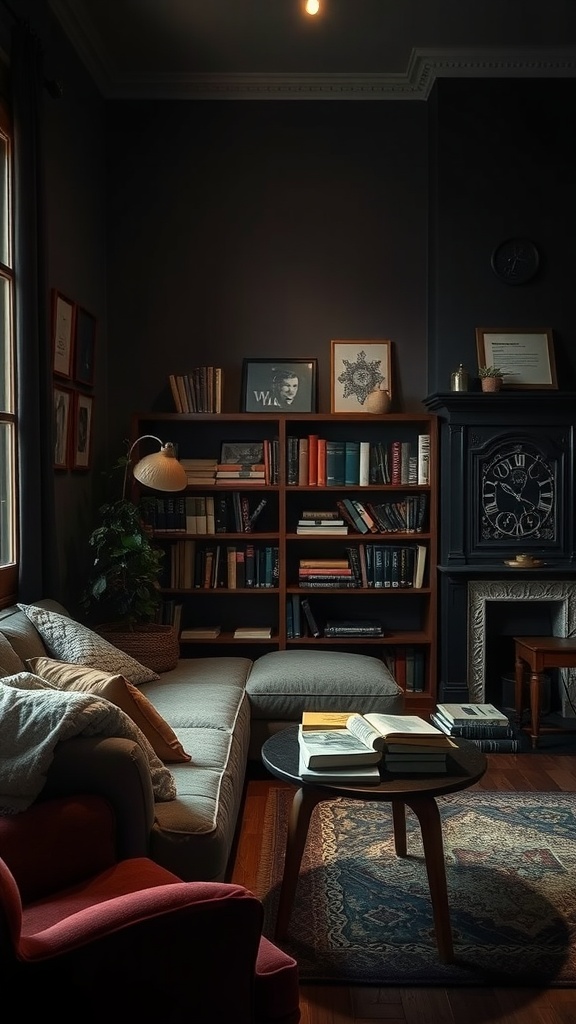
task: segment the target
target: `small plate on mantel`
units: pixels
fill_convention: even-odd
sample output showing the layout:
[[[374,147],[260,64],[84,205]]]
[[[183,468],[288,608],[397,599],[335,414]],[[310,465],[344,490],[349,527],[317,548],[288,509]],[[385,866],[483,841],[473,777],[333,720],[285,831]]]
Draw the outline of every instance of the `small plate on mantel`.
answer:
[[[539,559],[526,558],[520,559],[516,558],[512,560],[505,560],[505,564],[510,567],[527,569],[538,568],[544,566],[545,562]]]

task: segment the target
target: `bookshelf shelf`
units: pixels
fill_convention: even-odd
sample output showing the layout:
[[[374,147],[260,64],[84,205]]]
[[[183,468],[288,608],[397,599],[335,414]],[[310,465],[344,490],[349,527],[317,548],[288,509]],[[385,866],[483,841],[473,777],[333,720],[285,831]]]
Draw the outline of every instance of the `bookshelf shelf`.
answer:
[[[275,456],[267,460],[267,481],[274,471],[277,480],[246,484],[245,479],[190,485],[181,497],[210,495],[229,503],[245,498],[251,511],[265,497],[260,531],[239,531],[233,518],[213,533],[154,530],[154,538],[166,551],[165,563],[173,574],[185,552],[198,576],[165,579],[162,588],[167,619],[176,613],[183,627],[216,620],[222,629],[218,637],[181,640],[184,653],[202,649],[275,650],[315,647],[368,653],[387,660],[416,712],[432,711],[436,703],[437,619],[437,508],[438,446],[435,414],[277,414],[272,413],[150,413],[133,416],[132,437],[159,433],[176,444],[179,459],[219,459],[222,444],[261,443]],[[338,448],[363,444],[364,482],[354,482],[350,466],[347,481],[326,486],[320,460],[315,470],[322,483],[289,482],[294,473],[293,449],[304,450],[309,438],[314,435]],[[367,516],[392,504],[414,529],[383,529],[383,521],[367,532],[360,532],[350,519],[347,533],[296,533],[299,518],[341,517],[343,501],[359,503]],[[321,574],[316,586],[298,586],[298,575],[305,575],[300,562],[326,563],[343,562],[360,585],[337,586],[337,579],[324,586]],[[392,442],[404,444],[404,474],[425,470],[425,455],[420,459],[420,437],[426,440],[427,478],[418,482],[383,482],[386,458],[391,472]],[[323,635],[323,623],[351,619],[378,620],[385,635]],[[247,552],[257,565],[254,586],[228,585],[229,559],[245,560]],[[388,572],[393,559],[402,559],[403,580],[416,580],[415,564],[418,559],[421,585],[375,585],[379,572]],[[238,638],[233,635],[237,626],[270,624],[273,636],[264,638]],[[198,559],[204,567],[209,550],[217,562],[219,576],[197,570]],[[304,608],[305,602],[318,622],[318,636],[313,635]],[[417,681],[408,667],[410,660],[419,665]],[[153,497],[155,492],[135,491],[134,498]],[[353,564],[353,555],[362,561],[362,575]],[[209,614],[204,598],[210,598]]]

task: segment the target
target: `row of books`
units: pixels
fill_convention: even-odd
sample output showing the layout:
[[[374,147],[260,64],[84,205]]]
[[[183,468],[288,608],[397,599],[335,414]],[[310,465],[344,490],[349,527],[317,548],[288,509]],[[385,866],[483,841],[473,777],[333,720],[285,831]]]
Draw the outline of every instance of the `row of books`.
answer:
[[[463,738],[469,740],[485,752],[506,752],[515,753],[521,751],[521,738],[518,730],[512,723],[510,717],[490,703],[439,703],[430,717],[433,724],[448,736],[455,738]]]
[[[412,486],[430,484],[430,436],[422,433],[414,442],[395,440],[390,443],[347,440],[325,439],[316,434],[310,434],[304,437],[288,436],[287,441],[287,481],[288,485],[311,486],[364,486],[386,484]]]
[[[344,498],[336,502],[338,512],[354,531],[364,534],[370,533],[385,534],[392,532],[421,533],[426,529],[428,509],[428,493],[423,492],[408,496],[398,501],[378,502],[364,502],[354,498]]]
[[[425,648],[410,644],[386,647],[383,657],[384,661],[395,680],[402,689],[412,692],[423,692],[426,688],[426,652]]]
[[[181,413],[222,413],[223,381],[223,368],[211,366],[201,366],[194,368],[186,374],[169,374],[168,379],[176,412]]]
[[[390,775],[441,774],[447,772],[449,754],[455,745],[449,737],[430,723],[415,715],[389,715],[377,713],[358,714],[350,712],[304,712],[298,731],[299,757],[299,773],[305,781],[380,783],[382,770]]]
[[[154,531],[198,535],[211,535],[228,532],[247,533],[253,532],[257,521],[267,504],[268,499],[264,497],[256,499],[241,492],[232,491],[224,495],[189,495],[170,498],[147,499],[143,504],[143,514],[146,522]]]
[[[346,557],[341,559],[335,558],[330,560],[316,559],[302,559],[299,568],[313,569],[315,565],[322,569],[321,573],[308,572],[304,575],[299,572],[299,585],[313,589],[362,588],[387,588],[420,589],[424,586],[427,551],[426,545],[410,543],[391,545],[359,543],[345,548]]]
[[[161,577],[161,586],[170,589],[213,589],[274,588],[278,586],[279,559],[277,546],[251,544],[237,545],[198,545],[194,539],[177,540],[171,547],[171,556]]]

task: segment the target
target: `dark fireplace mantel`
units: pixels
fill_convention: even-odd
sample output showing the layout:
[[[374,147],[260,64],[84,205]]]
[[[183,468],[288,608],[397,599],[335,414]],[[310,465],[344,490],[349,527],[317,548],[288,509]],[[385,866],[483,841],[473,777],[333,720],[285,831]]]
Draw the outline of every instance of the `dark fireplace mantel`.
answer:
[[[555,582],[562,592],[576,593],[576,570],[574,492],[576,393],[529,389],[497,392],[449,392],[430,395],[423,404],[439,418],[440,459],[439,556],[439,694],[443,701],[460,701],[477,696],[482,687],[472,653],[478,649],[478,618],[470,617],[470,602],[477,583],[497,584],[494,593],[513,598],[517,589],[523,602],[538,598],[541,580],[551,587],[546,596],[556,593]],[[525,552],[545,563],[538,569],[511,568],[504,563]],[[557,629],[564,628],[561,615]]]

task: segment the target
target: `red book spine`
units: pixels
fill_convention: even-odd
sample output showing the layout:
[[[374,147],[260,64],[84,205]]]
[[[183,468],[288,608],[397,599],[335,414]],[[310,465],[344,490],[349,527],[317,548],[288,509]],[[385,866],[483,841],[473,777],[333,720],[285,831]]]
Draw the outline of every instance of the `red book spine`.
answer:
[[[318,438],[317,445],[317,482],[318,486],[326,486],[326,439]]]
[[[308,485],[317,485],[318,481],[318,435],[312,434],[314,435],[308,435]]]

